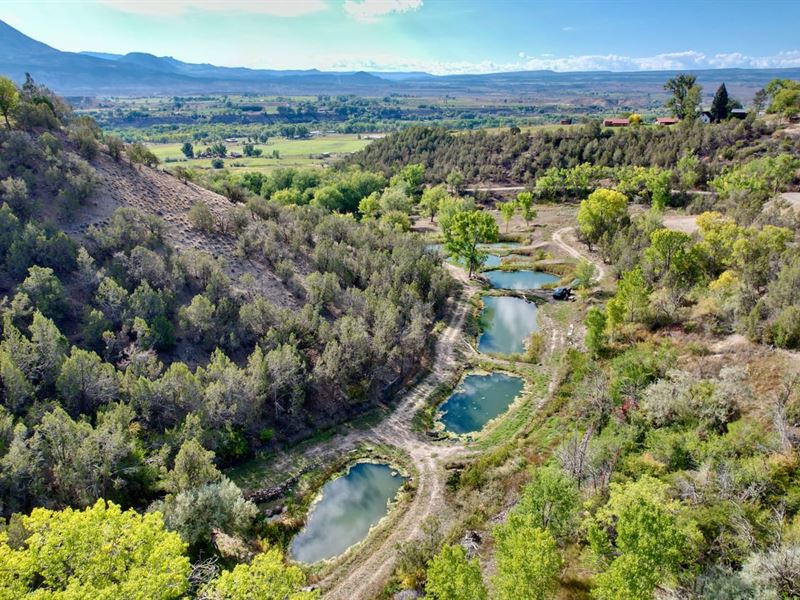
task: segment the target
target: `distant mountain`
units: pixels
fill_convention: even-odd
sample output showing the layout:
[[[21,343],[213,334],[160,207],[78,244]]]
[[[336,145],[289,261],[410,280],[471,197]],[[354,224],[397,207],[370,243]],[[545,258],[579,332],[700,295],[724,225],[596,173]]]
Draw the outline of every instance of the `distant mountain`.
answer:
[[[392,93],[427,95],[513,95],[539,103],[574,101],[608,106],[629,105],[632,98],[641,103],[657,101],[664,96],[663,84],[675,71],[627,72],[581,72],[525,71],[498,73],[437,76],[424,72],[325,72],[317,70],[274,70],[187,63],[171,57],[160,57],[139,51],[121,55],[98,52],[64,52],[34,40],[0,20],[0,73],[21,82],[27,72],[62,95],[80,96],[171,95],[209,93],[320,94],[353,94],[380,96]],[[709,96],[723,80],[734,96],[745,102],[761,87],[775,77],[800,79],[800,69],[720,69],[693,71]]]

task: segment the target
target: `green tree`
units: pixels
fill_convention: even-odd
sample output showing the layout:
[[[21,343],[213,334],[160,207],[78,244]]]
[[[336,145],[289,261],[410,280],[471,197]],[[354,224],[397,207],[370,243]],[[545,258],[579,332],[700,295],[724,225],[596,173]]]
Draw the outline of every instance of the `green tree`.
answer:
[[[3,116],[6,124],[6,127],[10,129],[9,115],[12,114],[18,105],[20,97],[18,88],[14,82],[6,77],[0,77],[0,112]]]
[[[207,597],[219,600],[315,600],[321,596],[318,590],[303,590],[305,583],[305,575],[298,566],[285,566],[280,550],[270,549],[255,557],[250,564],[241,564],[228,571],[224,571],[217,580],[210,584]]]
[[[673,115],[680,119],[689,120],[693,120],[698,116],[701,99],[702,87],[696,83],[696,76],[689,74],[680,74],[675,77],[670,79],[665,83],[664,88],[668,91],[672,93],[672,97],[666,102],[666,106],[670,109]]]
[[[624,222],[628,217],[627,197],[618,191],[606,189],[598,189],[591,193],[587,199],[581,201],[577,216],[580,233],[590,245],[596,243],[605,235],[612,235]]]
[[[117,372],[113,365],[106,363],[94,352],[89,352],[73,346],[69,357],[64,360],[56,382],[56,387],[59,394],[64,400],[65,404],[74,415],[93,413],[96,408],[115,399],[118,392],[119,382]]]
[[[728,118],[729,114],[729,104],[730,100],[724,81],[717,90],[713,99],[710,111],[713,119],[717,122],[721,122]]]
[[[184,544],[177,534],[165,531],[160,514],[139,515],[133,509],[123,512],[117,505],[100,500],[93,506],[81,511],[68,508],[60,512],[37,507],[29,516],[20,517],[25,537],[20,545],[9,546],[7,533],[0,536],[0,598],[61,598],[65,600],[87,598],[119,598],[168,600],[182,598],[189,588],[188,578],[191,568]]]
[[[548,531],[557,540],[563,540],[573,533],[575,519],[580,498],[577,482],[560,469],[552,466],[546,466],[534,469],[532,480],[523,488],[518,505],[514,509],[514,513],[530,518],[532,523],[537,527]]]
[[[480,568],[477,559],[467,560],[465,550],[460,545],[445,545],[437,555],[430,561],[427,572],[427,580],[425,588],[425,598],[431,600],[486,600],[487,592],[482,580]]]
[[[515,214],[517,209],[517,205],[515,201],[497,202],[497,206],[501,214],[501,216],[505,224],[505,230],[507,234],[509,225]]]
[[[430,188],[428,188],[423,191],[420,203],[420,211],[423,216],[429,216],[432,224],[436,216],[439,212],[441,204],[448,196],[446,188],[440,185]]]
[[[194,157],[194,146],[188,141],[183,143],[181,147],[181,151],[186,158],[190,159]]]
[[[639,600],[652,597],[656,587],[674,578],[683,565],[691,562],[702,536],[694,523],[685,516],[682,506],[667,496],[667,485],[649,476],[643,476],[638,481],[625,484],[611,483],[609,501],[586,524],[591,549],[599,559],[610,566],[597,577],[593,596],[602,600]]]
[[[445,248],[448,254],[464,262],[470,277],[474,274],[475,270],[481,266],[487,255],[479,250],[479,244],[497,241],[498,229],[496,221],[492,215],[486,212],[478,211],[461,211],[456,213],[447,221],[446,225],[442,223],[445,240]]]
[[[533,209],[534,197],[531,192],[521,192],[516,196],[516,201],[520,209],[521,214],[528,228],[530,227],[530,223],[537,215],[537,211]]]
[[[57,320],[64,316],[67,306],[65,290],[59,279],[54,273],[53,269],[46,267],[33,266],[28,269],[28,276],[20,286],[20,290],[28,295],[33,304],[43,315]]]
[[[221,479],[222,475],[214,464],[214,453],[205,449],[196,439],[193,438],[184,442],[175,458],[173,467],[165,476],[162,482],[162,486],[168,493],[179,493],[195,487],[217,482]]]
[[[587,348],[595,358],[603,352],[605,345],[606,312],[596,307],[592,307],[587,313],[585,320],[586,331],[585,340]]]
[[[517,600],[521,598],[528,600],[550,600],[553,596],[562,564],[562,559],[552,536],[548,531],[535,526],[532,518],[511,515],[507,522],[495,527],[496,553],[497,571],[493,579],[497,600]]]
[[[447,175],[446,182],[448,187],[451,193],[457,196],[463,192],[464,186],[464,176],[462,172],[458,170],[453,170]]]
[[[333,185],[327,185],[317,188],[314,193],[313,202],[314,205],[332,212],[346,212],[345,198],[339,188]]]
[[[425,173],[425,165],[417,163],[406,165],[395,178],[405,184],[407,191],[414,199],[418,199],[420,196],[422,183]]]
[[[691,151],[686,151],[679,158],[677,164],[678,181],[680,186],[683,191],[694,189],[698,183],[700,178],[700,162],[696,154]]]
[[[613,331],[623,323],[640,322],[646,319],[649,307],[649,289],[641,268],[637,267],[623,274],[614,297],[608,301],[606,311],[608,327]]]
[[[364,219],[376,218],[379,216],[381,209],[380,196],[376,191],[360,200],[358,207],[358,210]]]
[[[575,268],[574,275],[576,287],[580,289],[588,289],[594,285],[597,272],[595,264],[588,260],[581,258]]]

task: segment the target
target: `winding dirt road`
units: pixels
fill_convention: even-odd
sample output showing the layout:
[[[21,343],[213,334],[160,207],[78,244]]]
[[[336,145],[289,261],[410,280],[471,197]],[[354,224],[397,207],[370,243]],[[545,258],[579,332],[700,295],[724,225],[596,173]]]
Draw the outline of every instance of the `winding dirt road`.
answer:
[[[568,234],[574,234],[575,228],[571,226],[559,229],[552,234],[552,241],[562,249],[566,253],[576,259],[586,259],[593,263],[597,270],[597,280],[599,284],[607,276],[607,270],[602,261],[597,258],[592,256],[585,252],[578,249],[580,243],[573,236],[569,242],[565,241],[564,236]]]

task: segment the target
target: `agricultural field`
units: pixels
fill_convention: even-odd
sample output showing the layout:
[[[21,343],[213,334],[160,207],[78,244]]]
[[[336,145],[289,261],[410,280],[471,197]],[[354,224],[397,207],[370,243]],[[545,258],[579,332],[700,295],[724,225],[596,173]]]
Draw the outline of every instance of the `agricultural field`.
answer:
[[[243,157],[246,138],[238,138],[236,143],[224,142],[228,156],[222,160],[225,167],[238,172],[255,171],[267,173],[279,167],[325,167],[333,160],[363,149],[373,140],[359,134],[328,134],[305,139],[292,139],[280,138],[272,139],[263,144],[254,144],[254,149],[261,150],[261,157]],[[202,169],[212,169],[212,158],[199,158],[187,159],[181,151],[182,144],[176,143],[148,145],[149,149],[164,163],[169,167],[180,166]],[[202,144],[195,144],[195,152],[200,153],[206,146]],[[231,155],[241,155],[235,158]]]

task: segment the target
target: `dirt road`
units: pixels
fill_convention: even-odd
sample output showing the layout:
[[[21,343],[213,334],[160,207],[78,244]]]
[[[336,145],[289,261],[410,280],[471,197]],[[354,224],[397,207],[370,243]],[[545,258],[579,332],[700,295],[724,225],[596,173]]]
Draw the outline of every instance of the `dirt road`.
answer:
[[[569,255],[577,259],[586,259],[593,263],[597,270],[597,281],[600,282],[607,276],[607,270],[603,262],[599,258],[592,256],[582,249],[578,249],[580,243],[574,238],[574,227],[570,226],[559,229],[553,233],[552,240],[558,246]],[[565,240],[566,235],[571,235],[571,239]]]

